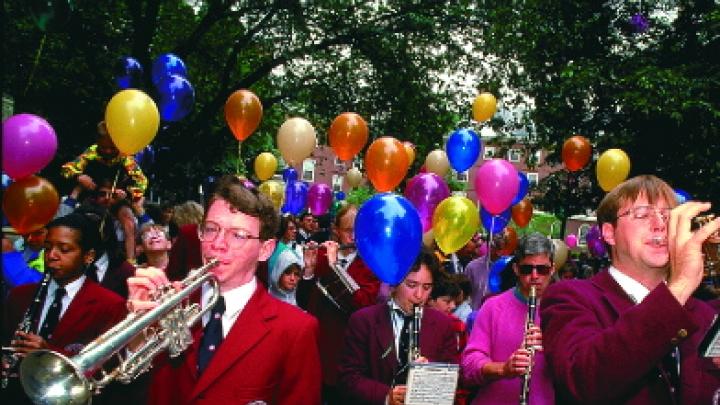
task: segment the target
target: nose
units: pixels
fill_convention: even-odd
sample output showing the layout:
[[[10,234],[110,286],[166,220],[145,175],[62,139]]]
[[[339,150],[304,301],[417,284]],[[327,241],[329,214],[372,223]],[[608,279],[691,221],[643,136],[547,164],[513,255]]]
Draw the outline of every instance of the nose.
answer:
[[[652,226],[653,230],[664,230],[667,226],[669,219],[662,211],[655,209],[651,216],[652,222]]]
[[[229,246],[228,245],[226,239],[225,229],[221,229],[218,234],[215,238],[210,244],[211,248],[218,250],[225,249]]]

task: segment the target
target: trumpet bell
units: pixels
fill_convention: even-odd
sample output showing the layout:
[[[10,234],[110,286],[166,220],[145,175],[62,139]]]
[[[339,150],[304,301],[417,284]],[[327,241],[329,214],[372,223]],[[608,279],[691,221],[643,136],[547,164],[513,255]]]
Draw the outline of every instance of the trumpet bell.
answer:
[[[27,396],[36,404],[50,405],[59,404],[86,404],[90,402],[93,392],[92,388],[88,380],[72,361],[62,354],[46,350],[40,350],[28,354],[20,364],[21,383]]]

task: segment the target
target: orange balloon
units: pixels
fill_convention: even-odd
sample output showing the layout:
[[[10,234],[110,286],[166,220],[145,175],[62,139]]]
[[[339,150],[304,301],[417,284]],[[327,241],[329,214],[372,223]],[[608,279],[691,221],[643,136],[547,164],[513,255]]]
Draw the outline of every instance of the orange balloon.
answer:
[[[592,149],[590,143],[587,138],[579,135],[575,135],[565,141],[562,150],[562,159],[566,167],[570,171],[577,171],[583,168],[589,161]]]
[[[374,141],[367,150],[364,161],[367,175],[376,190],[383,192],[391,191],[398,186],[406,174],[409,168],[408,156],[402,143],[396,139],[391,137],[381,137]]]
[[[511,212],[512,218],[516,225],[520,227],[526,227],[529,223],[532,217],[533,211],[533,206],[531,202],[527,199],[523,199],[512,207]]]
[[[500,256],[505,256],[514,254],[518,241],[518,237],[516,231],[512,227],[506,226],[502,232],[502,241],[501,245],[497,250],[497,254]]]
[[[403,146],[404,146],[408,156],[408,161],[411,166],[414,161],[415,157],[415,147],[411,142],[407,141],[403,142]]]
[[[333,121],[329,129],[329,144],[339,158],[344,161],[350,160],[361,151],[367,142],[369,131],[368,127],[364,119],[358,114],[351,112],[345,112],[336,117]]]
[[[12,227],[20,234],[28,234],[45,226],[56,214],[59,204],[59,196],[54,186],[44,178],[36,176],[29,176],[13,182],[5,191],[3,198],[3,210]]]
[[[234,92],[227,100],[224,108],[225,118],[229,127],[238,141],[243,141],[251,135],[257,128],[261,120],[263,112],[262,104],[256,95],[252,92],[248,90],[242,89]]]

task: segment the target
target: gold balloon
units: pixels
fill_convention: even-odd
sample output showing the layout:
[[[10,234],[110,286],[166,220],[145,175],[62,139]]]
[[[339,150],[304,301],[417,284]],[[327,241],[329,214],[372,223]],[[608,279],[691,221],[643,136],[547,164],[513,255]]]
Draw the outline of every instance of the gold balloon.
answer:
[[[472,201],[465,197],[459,196],[451,196],[442,201],[437,207],[433,215],[433,222],[432,230],[439,247],[445,254],[456,252],[466,244],[478,230],[480,226],[479,210]]]
[[[278,131],[277,138],[277,145],[284,159],[289,165],[294,166],[300,163],[308,157],[314,150],[316,146],[316,131],[310,122],[302,118],[296,117],[287,120],[282,124]]]
[[[275,172],[277,168],[278,164],[276,157],[271,153],[267,152],[263,152],[256,157],[254,164],[255,173],[259,180],[264,181],[272,177]]]
[[[352,168],[348,170],[345,176],[347,182],[350,187],[358,187],[360,184],[362,180],[362,174],[358,168],[356,167],[352,167]]]
[[[441,149],[437,149],[430,152],[427,156],[425,162],[426,171],[434,173],[442,177],[446,175],[450,167],[448,159],[445,151]]]
[[[105,121],[108,132],[118,150],[124,154],[129,155],[135,154],[147,146],[153,139],[158,131],[160,119],[156,104],[149,96],[140,90],[128,89],[116,93],[107,105],[105,113]]]
[[[276,180],[268,180],[260,184],[258,188],[260,192],[267,196],[272,202],[275,208],[279,210],[283,203],[285,194],[284,191],[284,183],[280,181]]]
[[[610,191],[627,178],[630,170],[630,161],[628,155],[620,149],[609,149],[601,154],[597,162],[596,171],[596,175],[600,186],[606,193]]]
[[[491,118],[495,114],[497,106],[497,100],[492,94],[487,92],[483,92],[476,97],[474,101],[472,107],[474,120],[480,122],[485,121]]]
[[[554,265],[555,269],[559,269],[563,267],[567,260],[568,256],[568,247],[565,242],[559,239],[552,239],[553,244],[555,249],[554,256]]]

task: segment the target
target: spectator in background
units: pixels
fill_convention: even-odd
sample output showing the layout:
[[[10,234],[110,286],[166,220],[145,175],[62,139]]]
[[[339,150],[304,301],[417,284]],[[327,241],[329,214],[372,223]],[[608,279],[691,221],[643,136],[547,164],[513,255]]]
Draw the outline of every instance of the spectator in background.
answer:
[[[140,263],[143,267],[154,267],[160,269],[165,270],[169,261],[169,253],[172,243],[165,229],[162,225],[154,224],[146,224],[141,227],[138,238],[138,243],[139,251],[143,259]]]
[[[182,227],[189,224],[199,224],[203,221],[204,211],[203,206],[193,200],[189,200],[181,204],[175,205],[173,212],[173,220],[178,227]]]
[[[317,221],[315,217],[308,211],[306,211],[300,215],[299,220],[299,228],[296,237],[296,242],[303,245],[310,241],[315,230]]]
[[[472,312],[471,300],[472,292],[472,286],[468,277],[464,274],[456,274],[451,276],[453,281],[457,284],[460,289],[460,293],[456,300],[456,307],[453,314],[466,323],[468,315]]]
[[[293,249],[285,249],[279,255],[271,270],[269,277],[269,292],[275,297],[297,307],[296,292],[304,264],[302,260]]]

